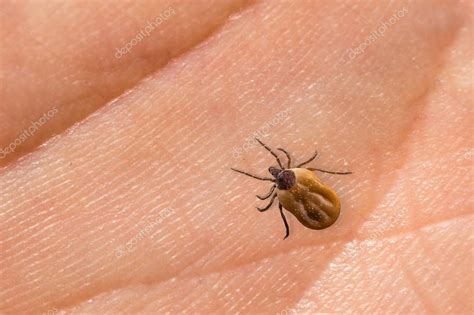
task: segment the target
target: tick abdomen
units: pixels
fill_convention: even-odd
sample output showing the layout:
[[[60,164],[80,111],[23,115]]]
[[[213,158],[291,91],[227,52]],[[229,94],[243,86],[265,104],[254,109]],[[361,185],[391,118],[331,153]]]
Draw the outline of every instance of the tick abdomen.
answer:
[[[294,186],[287,190],[276,189],[277,195],[283,207],[295,215],[300,222],[307,227],[313,229],[323,229],[328,227],[336,221],[340,212],[340,203],[336,194],[332,189],[322,183],[316,175],[310,170],[302,168],[289,169],[293,171],[296,177],[296,182]]]

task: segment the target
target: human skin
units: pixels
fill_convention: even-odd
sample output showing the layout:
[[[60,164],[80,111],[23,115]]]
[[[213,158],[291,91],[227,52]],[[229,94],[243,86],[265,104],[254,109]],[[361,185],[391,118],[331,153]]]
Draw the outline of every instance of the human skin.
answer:
[[[381,313],[473,313],[472,232],[472,145],[472,3],[466,2],[344,2],[299,0],[290,2],[273,1],[168,2],[1,2],[0,149],[9,146],[20,133],[55,105],[59,112],[4,159],[0,159],[1,265],[0,310],[5,313],[122,313],[275,314],[330,312]],[[291,236],[283,241],[284,227],[276,206],[261,214],[254,207],[267,204],[256,199],[255,194],[265,194],[271,185],[230,171],[230,166],[268,177],[267,167],[277,163],[261,146],[245,144],[257,132],[268,146],[286,148],[300,163],[318,149],[319,156],[311,166],[355,173],[345,176],[318,174],[321,180],[338,192],[342,205],[340,218],[328,229],[317,231],[305,228],[287,211]],[[113,55],[159,14],[171,6],[175,12],[120,59]],[[347,49],[357,47],[398,11],[406,12],[359,54],[350,56]]]

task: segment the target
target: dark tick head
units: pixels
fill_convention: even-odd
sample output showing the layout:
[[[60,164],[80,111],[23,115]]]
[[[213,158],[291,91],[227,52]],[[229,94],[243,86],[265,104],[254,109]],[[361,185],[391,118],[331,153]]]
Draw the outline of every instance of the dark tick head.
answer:
[[[292,188],[296,183],[296,177],[294,172],[290,170],[284,170],[279,172],[278,176],[276,178],[276,182],[278,189],[284,190],[288,190]]]
[[[294,186],[296,182],[296,177],[293,171],[289,170],[282,170],[276,167],[271,166],[268,170],[276,180],[277,188],[283,190],[287,190]]]

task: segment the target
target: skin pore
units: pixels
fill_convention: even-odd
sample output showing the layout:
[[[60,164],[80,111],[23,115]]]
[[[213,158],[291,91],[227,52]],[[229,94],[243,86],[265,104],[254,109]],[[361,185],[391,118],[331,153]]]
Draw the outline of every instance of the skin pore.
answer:
[[[192,2],[175,1],[1,2],[0,7],[0,148],[14,148],[0,158],[0,281],[1,285],[0,312],[9,313],[77,312],[82,313],[208,313],[283,314],[320,312],[397,313],[469,313],[473,310],[472,239],[472,166],[473,158],[472,99],[472,4],[468,1],[365,2],[313,1],[226,1]],[[287,211],[291,235],[283,242],[284,227],[276,206],[261,214],[254,207],[265,205],[254,195],[267,193],[270,184],[231,172],[230,166],[266,177],[275,159],[257,144],[248,142],[257,133],[268,146],[286,148],[298,164],[319,150],[318,158],[308,166],[355,173],[345,176],[318,173],[318,177],[338,193],[342,206],[340,216],[332,227],[319,231],[305,228]],[[24,139],[17,140],[20,135],[55,106],[54,114]],[[148,34],[141,33],[151,20],[155,24]],[[116,56],[123,46],[131,48],[124,54]]]

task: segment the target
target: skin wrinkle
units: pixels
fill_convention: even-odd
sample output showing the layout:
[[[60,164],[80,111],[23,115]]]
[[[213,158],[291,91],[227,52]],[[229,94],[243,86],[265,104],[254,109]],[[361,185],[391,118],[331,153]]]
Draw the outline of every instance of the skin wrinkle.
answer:
[[[260,261],[270,259],[279,256],[283,256],[291,253],[294,251],[287,252],[283,251],[272,255],[266,256],[254,261],[250,261],[247,263],[242,265],[238,265],[234,268],[228,269],[216,270],[211,273],[222,272],[237,269],[250,265],[257,263]],[[453,217],[448,219],[444,219],[437,221],[431,222],[427,224],[412,230],[403,231],[400,233],[393,234],[389,234],[385,237],[378,241],[383,241],[384,239],[391,238],[395,236],[399,236],[408,233],[412,233],[417,231],[431,226],[436,225],[444,221],[454,219]],[[150,286],[157,285],[161,283],[169,281],[176,278],[180,278],[181,274],[179,272],[175,277],[164,279],[158,282],[142,283],[136,284],[132,286],[125,287],[119,288],[115,288],[112,292],[123,289],[128,289],[131,287],[139,285],[145,285]],[[330,243],[339,243],[343,244],[352,241],[362,241],[371,240],[370,238],[366,239],[361,239],[353,238],[355,239],[340,240]],[[303,246],[299,246],[295,251],[303,249],[325,246],[328,244],[324,244],[316,245],[312,244],[312,245]],[[182,280],[189,280],[193,278],[206,276],[210,273],[205,273],[199,274],[189,277],[182,277]],[[471,214],[466,214],[467,217]],[[78,303],[80,306],[81,302]]]
[[[55,216],[54,212],[53,214],[47,217],[47,219],[54,218]],[[112,191],[108,194],[110,195],[113,195],[114,191]],[[32,218],[28,218],[32,220],[29,220],[33,222],[36,221]],[[68,207],[73,207],[74,205],[72,204]],[[26,222],[22,221],[24,222],[20,222],[22,225]],[[65,209],[66,210],[68,209],[67,205]],[[41,203],[37,205],[41,205],[39,206],[43,205]],[[44,203],[48,202],[47,201],[46,199]],[[57,214],[58,217],[61,214]],[[33,225],[32,228],[36,226],[34,225]],[[120,180],[120,178],[116,180]],[[105,198],[105,195],[101,195],[104,196]],[[40,223],[35,224],[37,225]],[[17,236],[21,236],[21,233],[20,235]],[[67,204],[67,203],[68,202],[64,203]],[[46,233],[45,233],[46,235],[48,234]],[[31,235],[34,236],[36,235]],[[68,211],[64,211],[66,212]],[[14,249],[13,247],[12,249]],[[87,208],[87,205],[86,206]],[[37,221],[37,218],[36,219]],[[8,224],[8,221],[7,222]]]
[[[403,294],[407,297],[403,299],[403,296],[391,295],[390,299],[397,302],[391,307],[385,303],[385,307],[383,301],[380,301],[382,306],[377,310],[364,308],[360,308],[360,311],[370,311],[370,313],[386,313],[387,309],[397,310],[397,312],[403,313],[412,312],[421,313],[421,310],[414,309],[413,305],[409,308],[404,310],[400,302],[404,301],[410,303],[410,299],[413,296],[408,293]],[[398,269],[397,262],[401,259],[403,259],[403,257],[392,256],[393,264],[389,260],[386,253],[383,253],[382,256],[384,257],[385,265],[384,267],[380,266],[376,266],[378,269],[374,269],[385,279],[387,277],[394,276],[394,280],[400,281],[398,280],[402,279],[396,274]],[[406,240],[402,242],[398,239],[393,240],[392,242],[383,244],[377,247],[371,246],[373,249],[373,251],[387,251],[387,253],[393,253],[393,245],[389,244],[401,243],[400,245],[406,249],[403,253],[410,253],[411,250],[409,248],[413,247],[413,241],[414,235],[409,239],[405,238]],[[332,285],[336,285],[336,288],[332,289],[332,287],[327,293],[330,295],[336,292],[340,292],[342,288],[338,288],[337,286],[339,282],[337,278],[332,281],[328,279],[331,283],[322,286],[317,286],[314,288],[314,292],[323,291],[329,289]],[[373,286],[365,281],[360,281],[364,279],[363,275],[360,279],[349,278],[350,281],[347,283],[360,283],[365,286],[370,285],[371,288]],[[342,311],[346,309],[351,309],[357,312],[358,308],[356,307],[354,310],[354,303],[345,306],[334,311]],[[372,282],[376,284],[380,282],[377,275],[372,272]],[[357,296],[361,293],[365,292],[366,288],[362,290],[354,290],[352,294]],[[411,262],[416,258],[413,256],[407,255],[407,261]],[[344,270],[336,270],[336,275],[344,275]],[[407,287],[406,286],[395,285],[394,288]],[[354,271],[351,275],[355,275],[359,273],[359,271]],[[348,294],[341,296],[340,299],[345,299]],[[344,265],[344,262],[339,261],[338,265]],[[320,301],[316,300],[315,303],[319,302],[324,303],[324,301]],[[416,262],[419,267],[420,261]],[[368,265],[367,263],[365,264],[356,264],[359,265]],[[351,257],[349,254],[347,258]],[[466,226],[463,223],[462,226]],[[368,254],[366,250],[365,254]],[[395,252],[394,255],[398,255]],[[407,292],[406,288],[404,292]],[[368,258],[373,259],[374,257]],[[354,258],[357,259],[358,257]],[[407,295],[411,296],[409,297]]]
[[[417,200],[417,196],[420,186],[426,190],[431,189],[437,189],[447,187],[455,187],[461,184],[458,179],[453,176],[448,181],[448,183],[443,183],[443,187],[429,186],[426,187],[426,184],[417,182],[418,178],[415,177],[406,188],[405,192],[410,199]],[[419,300],[423,302],[426,310],[432,313],[442,311],[436,308],[436,304],[429,298],[429,293],[422,290],[422,284],[418,284],[415,279],[409,271],[406,272],[412,286],[417,294],[421,297]],[[430,126],[426,123],[427,117],[419,122],[423,124],[417,135],[413,136],[419,139],[421,138],[423,143],[429,143],[430,131]],[[418,241],[420,248],[424,255],[434,261],[436,256],[424,237],[420,237]],[[456,141],[448,142],[437,148],[435,155],[442,155],[444,149],[451,152],[456,151]],[[443,200],[432,199],[424,201],[425,205],[428,202],[432,211],[436,213],[436,206],[438,202],[442,204]],[[462,203],[458,205],[454,204],[450,205],[454,209],[458,208],[463,209],[464,207],[467,217],[471,215],[469,207]],[[415,227],[415,223],[422,216],[416,212],[412,212],[411,215],[410,225]],[[442,171],[444,161],[437,161],[436,165],[435,165],[437,172]],[[438,85],[436,93],[442,93],[443,88]],[[416,202],[411,202],[412,204],[416,204]],[[416,139],[413,143],[417,143]],[[449,120],[449,117],[444,118]],[[461,203],[463,200],[459,200]],[[434,104],[435,106],[439,104]],[[435,196],[435,198],[440,196]]]
[[[385,233],[383,238],[368,238],[360,237],[339,239],[334,241],[330,241],[325,243],[311,244],[311,243],[299,245],[295,250],[288,251],[284,249],[278,251],[272,252],[265,256],[258,257],[254,260],[246,261],[245,263],[234,265],[235,268],[228,269],[224,268],[220,269],[213,269],[209,272],[205,270],[201,273],[196,273],[192,276],[188,276],[185,270],[168,279],[163,279],[158,282],[146,283],[142,283],[140,284],[152,285],[156,285],[174,278],[191,279],[206,276],[213,273],[217,273],[237,269],[260,262],[261,261],[289,254],[304,249],[309,249],[313,248],[316,249],[320,247],[331,247],[337,245],[341,245],[341,247],[350,242],[383,241],[391,238],[413,233],[432,226],[458,219],[471,216],[471,212],[466,214],[457,216],[439,219],[410,229],[395,233]],[[194,265],[190,265],[188,269],[193,269]],[[193,263],[195,264],[199,264],[199,260]]]
[[[45,233],[46,235],[48,234],[46,233]],[[99,249],[101,248],[100,246]],[[46,230],[47,230],[47,229],[46,228]],[[104,247],[104,246],[103,245],[103,247]]]
[[[468,224],[456,224],[459,228],[459,233],[451,234],[444,232],[441,238],[433,234],[432,231],[423,231],[423,240],[429,241],[433,244],[437,244],[440,240],[449,244],[446,249],[434,249],[437,253],[433,260],[436,268],[431,265],[425,265],[426,274],[423,277],[423,283],[432,285],[443,288],[436,291],[438,297],[432,297],[432,301],[436,301],[439,298],[443,298],[449,294],[449,287],[453,287],[456,294],[443,299],[443,303],[438,308],[445,309],[455,312],[463,312],[464,309],[472,309],[472,288],[468,285],[457,285],[468,275],[471,270],[472,255],[465,255],[465,253],[472,253],[472,242],[468,242],[473,237],[462,227],[467,226],[472,226],[472,215],[469,221],[466,220],[463,222]],[[453,242],[460,233],[464,234],[461,238],[463,241],[463,248],[459,251],[452,246]],[[452,264],[453,259],[462,257],[462,262],[467,268],[460,264]]]
[[[198,274],[191,276],[180,277],[180,274],[175,277],[167,279],[162,282],[158,283],[143,283],[132,286],[119,288],[113,290],[109,294],[115,294],[121,290],[128,290],[134,287],[151,287],[156,286],[164,282],[171,282],[180,281],[187,282],[191,280],[196,278],[200,278],[209,276],[213,274],[219,274],[223,271],[236,272],[247,267],[251,265],[259,264],[260,262],[269,260],[280,257],[290,256],[294,253],[301,251],[308,251],[309,249],[321,247],[321,246],[325,247],[325,245],[318,245],[315,244],[307,246],[301,246],[289,252],[284,252],[274,255],[269,256],[258,260],[249,262],[245,265],[241,265],[225,270],[221,270],[204,274]],[[435,227],[441,223],[447,223],[446,221],[444,222],[438,222],[431,224],[426,225],[415,231],[410,231],[406,233],[413,234],[415,232]],[[395,237],[403,235],[403,232],[398,235],[394,234],[383,238],[378,240],[381,244],[385,240]],[[86,304],[86,300],[81,303],[78,303],[78,305],[72,306],[70,310],[81,307],[81,304]],[[452,220],[458,220],[458,218]],[[404,272],[407,270],[403,270]]]
[[[425,310],[426,311],[431,314],[435,314],[439,313],[439,309],[438,311],[431,300],[430,299],[428,295],[421,289],[414,276],[406,267],[403,261],[399,261],[402,266],[402,271],[405,276],[405,277],[409,282],[411,286],[411,287],[415,293],[419,298],[418,300],[421,301],[422,304]]]

